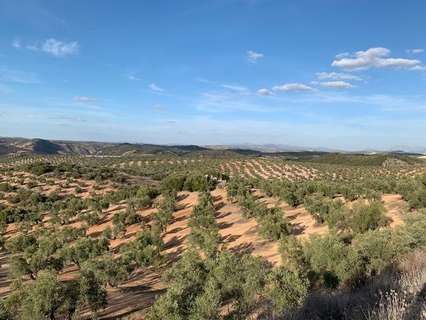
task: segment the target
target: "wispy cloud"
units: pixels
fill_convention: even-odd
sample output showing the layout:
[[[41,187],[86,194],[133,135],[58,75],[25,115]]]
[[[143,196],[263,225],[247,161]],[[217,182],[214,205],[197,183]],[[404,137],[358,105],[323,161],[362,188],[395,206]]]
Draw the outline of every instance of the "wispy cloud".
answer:
[[[52,38],[49,38],[42,42],[35,43],[29,44],[23,44],[19,39],[15,39],[12,43],[12,46],[17,49],[23,48],[28,50],[35,51],[43,52],[50,55],[57,57],[63,57],[72,55],[76,55],[79,51],[80,47],[78,41],[66,42]]]
[[[288,83],[284,84],[275,86],[272,88],[274,91],[291,92],[302,92],[313,91],[313,88],[305,84],[301,83]]]
[[[331,72],[317,72],[316,75],[317,79],[322,80],[331,80],[336,81],[343,80],[341,81],[350,80],[356,81],[360,81],[364,80],[360,77],[352,74],[345,73]]]
[[[424,49],[420,48],[417,48],[413,49],[407,49],[406,52],[410,54],[419,54],[424,52]]]
[[[222,84],[221,87],[229,90],[243,94],[249,94],[250,90],[246,87],[238,85],[236,85]]]
[[[75,42],[64,42],[57,40],[53,38],[50,38],[45,41],[41,47],[41,50],[47,53],[57,57],[64,57],[64,56],[77,54],[79,50],[79,46],[78,42],[74,41]]]
[[[12,47],[17,48],[17,49],[21,48],[21,41],[18,39],[14,39],[12,43]]]
[[[391,51],[389,49],[381,47],[377,47],[375,48],[370,48],[365,51],[358,51],[353,54],[345,55],[344,56],[340,55],[332,62],[332,66],[344,69],[349,71],[358,70],[363,70],[373,68],[395,68],[416,70],[423,65],[420,60],[415,59],[395,58],[390,56]]]
[[[5,82],[24,84],[37,84],[41,83],[40,79],[38,77],[35,73],[16,70],[12,70],[8,68],[2,67],[0,67],[0,81]]]
[[[126,76],[128,80],[134,81],[138,81],[142,80],[142,77],[137,73],[128,73]]]
[[[89,102],[93,102],[97,101],[97,99],[93,97],[85,96],[74,96],[73,99],[74,101],[79,102],[87,103]]]
[[[269,96],[273,95],[273,94],[272,90],[270,90],[266,88],[262,88],[258,90],[257,89],[257,94],[261,96]]]
[[[319,84],[323,87],[337,89],[344,89],[353,88],[354,86],[350,83],[345,81],[339,80],[337,81],[332,81],[320,82]]]
[[[252,50],[248,50],[246,54],[247,54],[247,58],[249,62],[254,63],[256,63],[259,59],[264,58],[264,54],[262,53],[256,52]]]
[[[158,86],[154,83],[152,83],[148,85],[149,89],[155,92],[163,92],[166,90]]]
[[[213,92],[204,92],[198,97],[194,103],[196,109],[200,111],[212,113],[223,112],[234,112],[238,111],[263,112],[268,111],[269,107],[255,100],[256,96],[250,95],[242,95],[237,92],[229,91],[215,91]]]

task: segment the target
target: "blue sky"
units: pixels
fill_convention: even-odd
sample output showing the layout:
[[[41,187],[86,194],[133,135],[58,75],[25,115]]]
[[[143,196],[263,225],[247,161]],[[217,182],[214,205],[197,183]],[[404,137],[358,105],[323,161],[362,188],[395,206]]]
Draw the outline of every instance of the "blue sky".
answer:
[[[252,0],[178,1],[49,0],[0,0],[0,135],[62,139],[159,143],[206,144],[266,143],[347,149],[410,147],[426,147],[426,101],[426,39],[422,33],[426,28],[426,2],[422,0],[401,1],[389,0],[304,0],[292,1]]]

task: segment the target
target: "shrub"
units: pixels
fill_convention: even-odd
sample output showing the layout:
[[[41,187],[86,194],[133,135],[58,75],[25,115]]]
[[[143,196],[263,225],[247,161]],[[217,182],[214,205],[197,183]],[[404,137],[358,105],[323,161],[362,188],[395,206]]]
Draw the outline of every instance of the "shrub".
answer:
[[[204,193],[200,196],[198,205],[194,207],[192,214],[189,221],[189,225],[191,228],[191,232],[189,236],[189,240],[192,245],[198,249],[203,250],[206,255],[211,256],[215,254],[218,248],[220,241],[219,229],[216,223],[215,216],[215,210],[211,196],[209,193]]]
[[[181,190],[182,192],[186,177],[183,175],[169,175],[161,181],[161,185],[160,186],[161,190],[165,192],[170,191],[175,191],[177,192]]]
[[[333,201],[332,199],[325,197],[318,193],[315,193],[311,195],[304,198],[304,205],[308,212],[313,216],[317,223],[323,223],[328,220],[328,217],[332,211],[338,210],[343,207],[343,202],[339,201]]]
[[[27,170],[33,174],[39,176],[46,173],[51,172],[55,169],[54,168],[50,163],[45,163],[41,162],[39,163],[31,164],[27,166]]]
[[[344,243],[334,234],[330,234],[325,236],[314,236],[305,244],[304,249],[305,258],[309,265],[309,268],[314,272],[310,275],[312,280],[318,279],[327,287],[335,288],[339,284],[356,280],[360,269],[360,262],[354,249]]]
[[[384,209],[383,204],[377,201],[374,201],[368,204],[356,204],[351,211],[351,216],[349,220],[349,225],[353,232],[357,233],[361,233],[365,232],[369,230],[373,230],[379,227],[385,226],[387,224],[387,220],[384,214]]]
[[[282,267],[276,267],[268,275],[266,281],[266,290],[265,294],[268,299],[271,300],[274,312],[280,314],[295,308],[302,304],[307,294],[309,282],[304,277],[297,273],[288,270]]]
[[[165,274],[164,281],[169,284],[167,291],[155,302],[148,315],[147,319],[152,320],[175,319],[217,319],[221,317],[232,319],[246,319],[257,305],[260,294],[264,291],[265,275],[269,270],[268,266],[259,259],[248,255],[238,256],[228,252],[221,252],[216,257],[204,260],[195,251],[187,251],[179,261]],[[226,304],[232,307],[227,310],[222,307]]]
[[[275,240],[279,240],[284,238],[291,233],[291,227],[288,221],[284,218],[282,210],[279,208],[270,208],[272,209],[267,209],[265,213],[259,218],[260,230],[260,234],[264,237],[268,239]]]
[[[391,230],[370,230],[363,234],[360,234],[355,237],[353,241],[354,245],[354,249],[362,262],[364,271],[367,276],[371,276],[381,272],[387,266],[402,252],[402,249],[396,240],[395,236]]]

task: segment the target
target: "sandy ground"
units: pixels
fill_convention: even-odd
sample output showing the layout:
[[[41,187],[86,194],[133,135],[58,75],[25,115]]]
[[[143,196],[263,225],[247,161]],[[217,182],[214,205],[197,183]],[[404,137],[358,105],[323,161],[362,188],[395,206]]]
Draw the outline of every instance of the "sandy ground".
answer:
[[[218,188],[211,192],[214,199],[216,211],[216,217],[223,243],[224,248],[236,252],[247,252],[265,259],[274,265],[279,265],[281,261],[277,242],[263,239],[258,232],[258,225],[255,219],[247,219],[243,217],[241,207],[227,199],[226,189]],[[98,314],[101,319],[115,319],[120,316],[128,316],[128,319],[141,319],[146,310],[164,290],[166,286],[161,280],[160,274],[152,268],[138,269],[130,279],[116,288],[108,288],[108,307]],[[163,235],[165,246],[163,253],[168,264],[176,260],[187,247],[187,238],[190,231],[188,223],[192,210],[198,199],[198,194],[194,192],[183,192],[178,195],[177,209],[174,213],[173,220],[167,228]],[[288,219],[293,227],[294,235],[301,239],[306,239],[313,234],[326,234],[329,228],[325,225],[318,225],[309,213],[301,206],[293,208],[276,198],[264,196],[260,191],[256,190],[255,195],[270,207],[275,206],[282,208],[284,216]],[[398,195],[389,194],[382,196],[388,217],[392,220],[390,226],[395,227],[403,223],[403,216],[407,209],[405,201]],[[111,218],[118,212],[126,209],[126,203],[113,205],[105,211],[105,216],[100,224],[89,228],[87,234],[92,237],[97,237],[108,227],[112,227]],[[10,282],[7,276],[7,256],[0,254],[0,297],[8,293]],[[133,239],[138,231],[142,230],[144,224],[137,224],[127,227],[125,235],[121,238],[110,241],[112,250]],[[151,208],[138,211],[145,223],[150,223],[152,214],[158,209]],[[74,277],[76,271],[74,267],[70,267],[61,275],[64,279]],[[16,232],[15,226],[9,226],[6,234],[10,235]],[[75,221],[71,225],[77,227],[82,223]]]
[[[389,227],[394,228],[402,224],[403,224],[403,220],[404,216],[408,211],[408,206],[406,202],[402,198],[399,194],[386,194],[382,196],[382,201],[384,202],[384,206],[386,211],[386,215],[390,220]]]
[[[232,203],[227,199],[226,190],[224,189],[216,189],[211,193],[215,200],[215,205],[217,209],[216,216],[216,220],[220,229],[220,234],[226,248],[234,252],[248,252],[256,256],[262,257],[275,265],[280,263],[280,257],[278,251],[278,246],[276,242],[263,239],[258,233],[258,225],[255,219],[247,219],[242,216],[240,207]]]

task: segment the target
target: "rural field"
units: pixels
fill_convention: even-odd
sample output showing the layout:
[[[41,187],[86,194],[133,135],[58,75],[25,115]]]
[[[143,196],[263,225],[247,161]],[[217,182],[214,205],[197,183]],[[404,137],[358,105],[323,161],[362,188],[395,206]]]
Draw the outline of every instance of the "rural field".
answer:
[[[314,154],[307,153],[246,155],[234,150],[201,152],[106,155],[101,156],[16,154],[2,156],[0,163],[0,224],[1,228],[0,319],[332,319],[425,319],[426,245],[426,161],[419,156],[399,154]]]
[[[389,0],[187,0],[175,1],[155,0],[0,0],[0,320],[426,320],[426,36],[426,0],[395,1]]]

